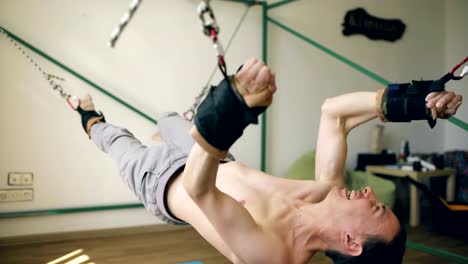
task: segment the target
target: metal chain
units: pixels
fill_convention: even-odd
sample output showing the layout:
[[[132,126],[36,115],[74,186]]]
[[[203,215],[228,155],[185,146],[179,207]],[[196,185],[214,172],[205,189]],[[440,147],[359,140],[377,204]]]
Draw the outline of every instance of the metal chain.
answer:
[[[141,2],[141,0],[133,0],[130,5],[130,6],[128,10],[122,17],[118,25],[116,26],[111,34],[110,39],[108,43],[109,46],[113,48],[119,37],[121,36],[122,32],[129,22],[133,16],[139,6]]]
[[[48,82],[54,91],[57,91],[61,97],[65,99],[72,108],[76,110],[76,106],[71,104],[70,99],[80,102],[78,98],[66,92],[62,86],[53,80],[65,81],[65,79],[48,73],[29,55],[21,45],[12,38],[0,27],[0,32],[15,46],[18,51],[22,53],[25,58],[39,71]]]
[[[198,107],[205,96],[208,90],[211,86],[212,85],[210,85],[215,74],[218,68],[217,64],[212,71],[206,83],[203,87],[199,94],[195,97],[194,103],[192,105],[188,110],[184,112],[184,116],[187,120],[192,121]],[[247,5],[247,7],[244,12],[232,35],[231,36],[226,47],[225,53],[226,55],[228,51],[241,26],[245,19],[250,9],[251,5]]]

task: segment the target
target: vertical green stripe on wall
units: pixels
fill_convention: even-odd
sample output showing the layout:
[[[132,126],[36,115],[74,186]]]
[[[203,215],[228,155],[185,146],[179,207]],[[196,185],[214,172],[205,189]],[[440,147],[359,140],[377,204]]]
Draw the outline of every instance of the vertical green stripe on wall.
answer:
[[[268,6],[265,1],[262,5],[262,28],[263,32],[262,43],[263,48],[262,49],[262,59],[266,65],[268,62],[268,23],[267,19],[268,13]],[[261,135],[261,170],[266,173],[266,163],[267,155],[266,157],[267,145],[267,111],[265,111],[262,116]]]

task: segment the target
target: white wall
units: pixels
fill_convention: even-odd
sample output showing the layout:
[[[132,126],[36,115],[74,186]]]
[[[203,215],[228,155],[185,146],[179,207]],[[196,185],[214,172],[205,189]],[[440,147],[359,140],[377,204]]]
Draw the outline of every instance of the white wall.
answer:
[[[468,25],[468,18],[466,15],[466,10],[468,10],[468,1],[460,0],[453,1],[446,1],[445,12],[446,21],[445,28],[445,66],[447,72],[462,59],[468,56],[468,34],[466,34],[466,25]],[[448,123],[446,123],[444,128],[445,132],[444,150],[450,151],[453,150],[468,150],[468,136],[467,131]],[[468,84],[467,77],[461,81],[448,83],[447,87],[464,96],[464,104],[459,108],[456,117],[468,123],[468,107],[466,103],[468,99]]]
[[[108,90],[154,117],[167,110],[183,111],[190,106],[215,65],[214,52],[208,39],[201,34],[195,10],[198,0],[144,1],[114,50],[105,46],[109,35],[130,2],[126,0],[112,1],[4,0],[0,2],[0,24],[6,28]],[[2,124],[0,143],[0,188],[6,188],[6,174],[11,171],[31,171],[35,174],[33,202],[0,204],[0,212],[137,202],[132,194],[122,182],[112,161],[96,149],[83,132],[78,118],[13,46],[0,36],[0,99],[0,119]],[[412,79],[435,78],[446,72],[449,58],[445,56],[448,45],[458,41],[457,36],[463,35],[463,26],[447,27],[465,15],[458,8],[467,4],[462,1],[415,0],[349,1],[303,0],[271,11],[271,16],[387,79],[394,82],[407,82]],[[315,147],[320,105],[325,98],[346,92],[381,88],[377,83],[269,23],[269,64],[277,74],[279,90],[268,115],[268,172],[280,176],[299,155]],[[161,223],[142,209],[120,211],[0,220],[0,236],[30,234]],[[110,122],[129,128],[145,143],[150,143],[150,137],[157,127],[44,60],[34,56],[37,61],[52,73],[66,78],[65,88],[72,94],[81,95],[90,92]],[[363,36],[343,37],[340,31],[345,12],[356,7],[362,7],[375,16],[401,19],[408,26],[403,39],[395,43],[369,40]],[[414,122],[410,124],[385,124],[386,146],[397,152],[401,138],[409,139],[413,151],[442,151],[445,141],[433,139],[450,138],[453,131],[443,125],[431,131],[425,122]],[[227,58],[229,68],[233,70],[250,56],[261,57],[261,9],[255,6],[250,12]],[[234,146],[234,152],[241,161],[258,169],[260,161],[260,127],[249,127],[242,139]],[[245,8],[242,4],[212,1],[222,32],[222,41],[227,40]],[[351,132],[348,166],[354,167],[356,153],[370,150],[370,131],[375,121]],[[449,12],[453,17],[446,23]]]
[[[164,111],[185,111],[191,104],[206,82],[216,63],[215,52],[209,39],[201,33],[197,12],[198,1],[185,0],[171,1],[144,1],[114,50],[106,46],[110,33],[128,7],[130,1],[41,1],[27,0],[23,1],[5,0],[0,2],[0,25],[7,29],[86,77],[155,118]],[[53,90],[28,61],[2,36],[0,40],[0,97],[3,101],[0,105],[1,134],[0,139],[0,189],[7,188],[7,172],[23,171],[34,173],[34,202],[0,203],[0,212],[116,204],[138,202],[119,177],[113,161],[103,153],[99,152],[83,132],[79,118]],[[0,221],[0,236],[41,233],[157,223],[161,222],[147,213],[143,209],[71,215],[65,216],[13,219]],[[145,143],[150,143],[151,135],[158,130],[156,126],[38,56],[32,56],[40,65],[51,73],[68,79],[64,84],[67,92],[80,96],[90,92],[94,97],[96,104],[105,114],[108,121],[128,128]],[[233,71],[248,58],[261,56],[261,13],[259,8],[253,7],[227,56],[228,68]],[[241,161],[253,167],[260,167],[260,128],[252,126],[248,128],[242,141],[235,145],[233,151]],[[234,3],[213,2],[221,29],[221,41],[227,42],[245,9],[243,5]],[[218,73],[213,82],[218,82],[221,77]]]
[[[444,63],[444,2],[435,0],[405,1],[302,1],[274,10],[271,15],[276,19],[388,80],[392,82],[408,82],[412,80],[439,78],[446,71]],[[319,119],[320,106],[325,98],[347,92],[363,90],[375,90],[382,87],[380,84],[272,25],[271,27],[270,63],[276,71],[280,89],[274,103],[269,120],[270,141],[269,154],[269,167],[272,174],[280,175],[284,173],[288,165],[305,152],[315,148]],[[402,39],[394,43],[379,41],[372,41],[362,36],[344,37],[341,33],[344,15],[348,10],[363,6],[370,14],[383,18],[399,18],[407,25],[406,31]],[[385,124],[385,135],[386,147],[398,152],[401,139],[408,139],[412,150],[421,152],[438,151],[442,149],[443,142],[442,138],[443,130],[442,126],[437,126],[434,130],[430,130],[426,122],[413,122],[409,125],[392,123]],[[371,122],[354,130],[349,136],[348,167],[355,167],[356,153],[370,151],[370,130],[377,122]]]

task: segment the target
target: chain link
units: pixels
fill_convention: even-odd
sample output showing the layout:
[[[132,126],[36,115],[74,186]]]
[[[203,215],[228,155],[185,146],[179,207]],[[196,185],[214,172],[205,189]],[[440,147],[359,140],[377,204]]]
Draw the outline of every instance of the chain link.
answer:
[[[122,17],[119,23],[114,29],[111,34],[110,39],[108,43],[109,46],[113,48],[127,25],[130,21],[136,11],[141,3],[141,0],[133,0],[130,5],[128,10],[127,11]]]
[[[57,91],[61,97],[65,99],[69,103],[71,107],[75,109],[75,108],[77,108],[70,104],[70,99],[72,99],[78,101],[78,98],[66,92],[65,91],[61,84],[55,82],[54,80],[65,81],[65,79],[54,75],[48,74],[23,48],[19,43],[12,38],[1,28],[0,29],[0,33],[4,35],[15,47],[19,52],[23,54],[23,55],[42,75],[48,82],[54,91]]]

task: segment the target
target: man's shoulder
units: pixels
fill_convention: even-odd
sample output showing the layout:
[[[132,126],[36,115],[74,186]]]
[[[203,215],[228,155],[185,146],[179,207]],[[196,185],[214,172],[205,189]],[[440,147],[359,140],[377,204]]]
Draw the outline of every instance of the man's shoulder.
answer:
[[[276,237],[275,239],[271,239],[265,244],[263,248],[262,253],[255,256],[255,261],[251,263],[259,263],[282,264],[286,263],[295,264],[304,264],[309,263],[310,259],[314,256],[316,252],[311,251],[307,250],[299,250],[295,248],[293,244],[288,243],[280,237]]]
[[[267,263],[274,264],[295,263],[294,258],[292,254],[291,247],[280,237],[272,233],[271,236],[264,237],[266,243],[259,245],[261,244],[252,244],[248,247],[254,247],[256,252],[256,253],[248,257],[249,261],[246,261],[246,263]]]

